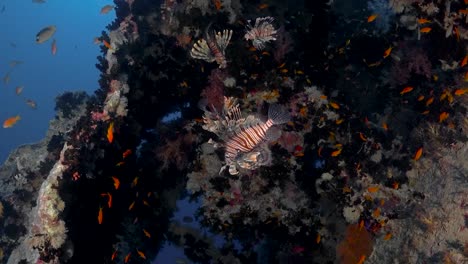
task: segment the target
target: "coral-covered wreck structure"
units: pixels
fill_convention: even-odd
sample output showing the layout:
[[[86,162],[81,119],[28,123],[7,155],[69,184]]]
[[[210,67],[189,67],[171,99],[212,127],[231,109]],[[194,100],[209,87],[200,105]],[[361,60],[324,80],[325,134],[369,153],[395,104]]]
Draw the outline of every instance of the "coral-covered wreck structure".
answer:
[[[97,67],[101,71],[100,88],[93,95],[66,93],[56,98],[57,113],[44,140],[15,149],[0,170],[0,255],[3,263],[148,263],[157,257],[167,241],[179,246],[190,261],[196,263],[391,263],[468,263],[468,150],[467,87],[468,33],[466,1],[302,1],[291,3],[282,1],[250,2],[219,0],[173,1],[115,1],[117,18],[101,35],[110,45],[104,46]],[[178,199],[189,197],[199,204],[195,220],[200,226],[223,238],[223,242],[216,242],[182,222],[172,220]],[[267,114],[275,106],[281,107],[281,121]]]

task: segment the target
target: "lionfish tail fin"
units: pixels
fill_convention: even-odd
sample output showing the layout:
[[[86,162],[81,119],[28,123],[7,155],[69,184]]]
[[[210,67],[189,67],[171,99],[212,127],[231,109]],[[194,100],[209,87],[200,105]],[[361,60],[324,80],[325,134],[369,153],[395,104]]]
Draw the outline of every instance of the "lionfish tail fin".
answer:
[[[277,104],[271,104],[268,111],[268,117],[273,123],[274,124],[281,124],[286,123],[290,121],[290,115],[288,111],[283,107]]]

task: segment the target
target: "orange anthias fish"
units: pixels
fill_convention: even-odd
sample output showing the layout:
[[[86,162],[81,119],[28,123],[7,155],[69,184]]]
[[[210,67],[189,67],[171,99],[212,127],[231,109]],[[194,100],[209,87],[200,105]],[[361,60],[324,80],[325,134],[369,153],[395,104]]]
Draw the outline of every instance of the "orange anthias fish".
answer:
[[[258,9],[262,10],[263,9],[267,8],[269,5],[265,3],[261,3],[263,4],[258,5]]]
[[[99,208],[98,217],[98,223],[101,224],[102,224],[103,220],[103,208],[101,207]]]
[[[57,48],[56,39],[53,39],[53,41],[51,45],[51,49],[52,55],[55,55],[57,51]]]
[[[19,115],[16,115],[18,116],[11,117],[5,120],[3,124],[3,128],[10,128],[14,126],[12,125],[14,125],[21,119]]]
[[[379,186],[371,186],[373,187],[368,187],[368,189],[367,189],[370,193],[374,193],[378,191],[379,190]]]
[[[125,256],[124,261],[124,263],[128,263],[129,259],[130,259],[131,253],[129,253]]]
[[[118,252],[116,249],[111,256],[111,260],[113,261],[116,257]]]
[[[402,95],[412,91],[414,88],[415,87],[409,86],[405,87],[400,93],[400,95]]]
[[[430,27],[423,27],[425,28],[421,28],[420,31],[422,33],[428,33],[433,29]]]
[[[110,43],[105,40],[102,41],[102,42],[106,48],[111,49],[109,50],[113,50],[112,45],[111,47]]]
[[[415,161],[419,160],[422,155],[423,149],[421,146],[416,152],[413,158],[414,162]]]
[[[390,47],[384,51],[383,59],[384,58],[386,58],[390,55],[393,48],[394,47]]]
[[[333,157],[335,157],[341,154],[342,150],[343,149],[339,149],[337,150],[332,152],[331,155]]]
[[[459,96],[460,96],[468,92],[468,88],[464,88],[466,89],[457,89],[454,91],[454,95]]]
[[[124,152],[123,153],[122,155],[123,159],[124,159],[129,156],[132,152],[130,149],[128,149]]]
[[[369,23],[374,21],[378,16],[378,14],[374,14],[370,15],[367,19],[368,24]]]
[[[101,8],[100,13],[101,14],[106,14],[111,11],[114,7],[115,6],[109,5],[105,5],[105,6]]]
[[[330,102],[330,106],[335,109],[339,109],[340,108],[339,104],[338,104],[334,102]]]
[[[367,139],[362,132],[359,132],[359,136],[361,140],[365,142],[366,140],[367,142]]]
[[[363,264],[366,258],[366,256],[365,255],[361,255],[361,256],[357,264]]]
[[[120,184],[120,180],[116,177],[112,176],[114,187],[116,190],[119,189]]]
[[[112,143],[113,141],[114,124],[112,121],[109,125],[109,126],[107,130],[107,138],[109,143]]]
[[[445,120],[449,117],[449,113],[445,112],[442,112],[439,116],[439,123],[443,122]]]
[[[145,229],[143,229],[144,235],[149,238],[151,238],[151,234]]]
[[[107,193],[102,193],[101,196],[105,197],[103,196],[107,196],[108,198],[108,207],[111,208],[112,206],[112,196],[108,191]]]
[[[221,1],[219,0],[213,0],[213,4],[214,4],[217,11],[219,11],[221,9],[222,5]]]
[[[463,67],[468,64],[468,55],[466,55],[462,60],[460,63],[460,66]]]
[[[138,249],[136,250],[138,254],[141,258],[146,259],[146,258],[145,254],[141,251],[139,251]]]
[[[423,18],[421,18],[416,21],[420,24],[424,24],[432,22],[431,21],[427,19]]]
[[[386,241],[390,239],[391,239],[392,235],[391,233],[387,233],[384,237],[383,239]]]

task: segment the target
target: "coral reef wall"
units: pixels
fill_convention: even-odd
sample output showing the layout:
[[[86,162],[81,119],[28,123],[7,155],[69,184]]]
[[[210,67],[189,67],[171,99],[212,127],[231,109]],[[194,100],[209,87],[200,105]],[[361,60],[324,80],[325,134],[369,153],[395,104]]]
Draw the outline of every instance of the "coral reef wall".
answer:
[[[97,67],[101,72],[100,87],[92,96],[67,93],[57,99],[57,115],[44,141],[15,150],[0,170],[1,245],[6,263],[145,263],[155,258],[166,242],[179,246],[191,262],[199,263],[466,263],[468,258],[467,225],[467,100],[468,62],[467,1],[257,1],[213,0],[179,1],[115,0],[117,18],[100,37],[110,45],[103,46]],[[187,196],[200,204],[195,217],[204,229],[224,238],[224,243],[215,243],[200,231],[170,220],[176,209],[176,201]]]

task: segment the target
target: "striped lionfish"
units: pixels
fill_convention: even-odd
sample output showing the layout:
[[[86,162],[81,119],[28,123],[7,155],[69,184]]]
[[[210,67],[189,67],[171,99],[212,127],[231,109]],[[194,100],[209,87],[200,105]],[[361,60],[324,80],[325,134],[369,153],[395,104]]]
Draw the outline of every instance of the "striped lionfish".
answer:
[[[275,104],[271,105],[268,110],[268,118],[266,122],[263,122],[258,118],[252,115],[243,118],[238,105],[233,98],[226,98],[221,115],[216,112],[205,111],[203,118],[204,122],[203,128],[216,134],[224,141],[225,153],[225,166],[221,167],[220,174],[228,167],[231,175],[239,174],[236,165],[246,169],[255,169],[268,163],[271,159],[271,151],[262,143],[269,140],[276,139],[275,134],[270,128],[274,125],[285,123],[289,121],[290,117],[288,112],[280,106]]]
[[[247,40],[252,40],[252,43],[255,48],[260,50],[264,48],[266,43],[273,40],[276,40],[276,36],[277,30],[275,30],[272,24],[274,18],[270,17],[264,17],[262,18],[257,18],[253,27],[250,24],[250,20],[248,21],[249,23],[247,26],[248,30],[244,37]]]
[[[226,68],[227,64],[227,61],[225,57],[225,50],[229,43],[232,36],[232,30],[225,29],[221,32],[214,33],[214,38],[207,31],[205,35],[205,39],[201,39],[196,42],[193,46],[190,53],[191,57],[204,60],[208,62],[212,62],[215,61],[219,64],[219,68]]]

